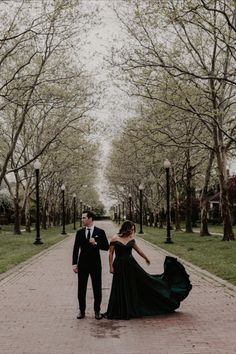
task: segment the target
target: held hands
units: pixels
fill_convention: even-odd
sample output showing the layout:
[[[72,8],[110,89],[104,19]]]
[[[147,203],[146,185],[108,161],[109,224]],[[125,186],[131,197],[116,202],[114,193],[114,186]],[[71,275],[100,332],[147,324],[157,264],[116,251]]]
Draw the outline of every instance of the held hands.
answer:
[[[110,268],[110,273],[113,274],[114,272],[114,268],[112,268],[114,267]]]

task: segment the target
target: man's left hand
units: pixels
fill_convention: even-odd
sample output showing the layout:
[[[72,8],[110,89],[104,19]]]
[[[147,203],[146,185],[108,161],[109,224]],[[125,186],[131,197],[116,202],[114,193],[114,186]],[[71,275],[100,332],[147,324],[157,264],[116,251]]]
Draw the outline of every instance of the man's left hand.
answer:
[[[97,243],[94,238],[90,238],[89,242],[93,245],[96,246],[97,244]]]

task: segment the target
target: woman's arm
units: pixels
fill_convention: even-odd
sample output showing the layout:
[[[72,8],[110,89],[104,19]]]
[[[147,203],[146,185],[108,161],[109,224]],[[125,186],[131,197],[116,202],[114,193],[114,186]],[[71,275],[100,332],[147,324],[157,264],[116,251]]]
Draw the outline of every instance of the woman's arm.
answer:
[[[114,245],[110,245],[109,250],[109,263],[110,273],[114,274],[112,273],[114,273],[113,264],[113,259],[114,249],[115,249]]]
[[[113,235],[110,242],[109,251],[109,263],[110,273],[114,274],[113,262],[113,258],[115,247],[114,242],[117,241],[117,235]]]
[[[137,245],[135,242],[133,247],[138,254],[143,258],[144,258],[147,264],[149,265],[150,263],[150,261],[144,253]]]

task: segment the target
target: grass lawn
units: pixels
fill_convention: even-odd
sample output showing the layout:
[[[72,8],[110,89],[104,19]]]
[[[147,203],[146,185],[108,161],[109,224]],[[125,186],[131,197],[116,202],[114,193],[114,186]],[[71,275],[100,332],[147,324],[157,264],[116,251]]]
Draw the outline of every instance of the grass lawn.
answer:
[[[34,255],[49,247],[58,242],[64,239],[68,235],[61,235],[62,227],[54,227],[47,230],[41,230],[40,235],[41,238],[44,243],[41,245],[34,245],[33,243],[35,240],[36,234],[34,229],[31,233],[22,232],[22,235],[13,235],[12,231],[13,225],[9,225],[7,226],[2,226],[2,229],[0,233],[0,274],[10,269],[20,263],[28,259]],[[66,225],[66,233],[74,233],[73,225]]]
[[[212,233],[218,233],[223,234],[223,226],[221,225],[208,225],[209,232]],[[200,223],[199,225],[198,223],[196,228],[192,228],[195,230],[197,229],[200,230]],[[233,227],[233,229],[236,237],[236,226]],[[184,225],[182,225],[182,226],[184,230]]]
[[[214,235],[206,237],[200,237],[198,233],[189,234],[182,232],[171,231],[171,236],[174,243],[172,244],[165,244],[166,236],[166,229],[161,229],[148,227],[144,227],[145,234],[141,236],[146,240],[174,254],[179,257],[196,265],[236,285],[236,264],[235,260],[236,248],[236,241],[222,241],[222,236],[218,235]],[[211,232],[222,233],[222,227],[214,227],[209,228]],[[137,233],[139,229],[139,225],[137,225]]]

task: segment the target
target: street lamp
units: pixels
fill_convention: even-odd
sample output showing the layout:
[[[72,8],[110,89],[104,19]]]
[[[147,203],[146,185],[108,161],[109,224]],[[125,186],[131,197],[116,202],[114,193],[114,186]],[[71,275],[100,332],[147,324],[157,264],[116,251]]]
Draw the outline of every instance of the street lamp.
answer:
[[[73,221],[74,225],[73,229],[76,230],[76,195],[77,194],[73,193]]]
[[[132,208],[132,204],[131,206],[132,202],[132,196],[130,192],[129,195],[129,220],[132,221],[132,209],[131,211]]]
[[[83,202],[84,201],[80,200],[80,227],[82,227],[82,214]]]
[[[40,209],[39,202],[39,172],[41,165],[41,164],[38,159],[37,159],[34,164],[34,166],[36,177],[36,238],[34,242],[35,245],[42,244],[43,244],[43,242],[40,237],[40,222],[39,207]]]
[[[139,194],[140,200],[140,218],[139,216],[140,220],[140,229],[139,234],[143,234],[143,191],[144,187],[142,183],[141,182],[139,186],[140,196]]]
[[[65,186],[63,183],[61,187],[62,193],[62,225],[63,229],[62,227],[62,233],[60,233],[64,235],[66,234],[65,227],[65,200],[64,196],[65,192]]]
[[[166,213],[167,231],[167,235],[165,243],[173,243],[172,238],[171,240],[171,235],[170,228],[171,230],[170,221],[170,189],[169,176],[169,172],[171,165],[170,161],[167,159],[165,159],[164,163],[164,167],[166,171]]]

